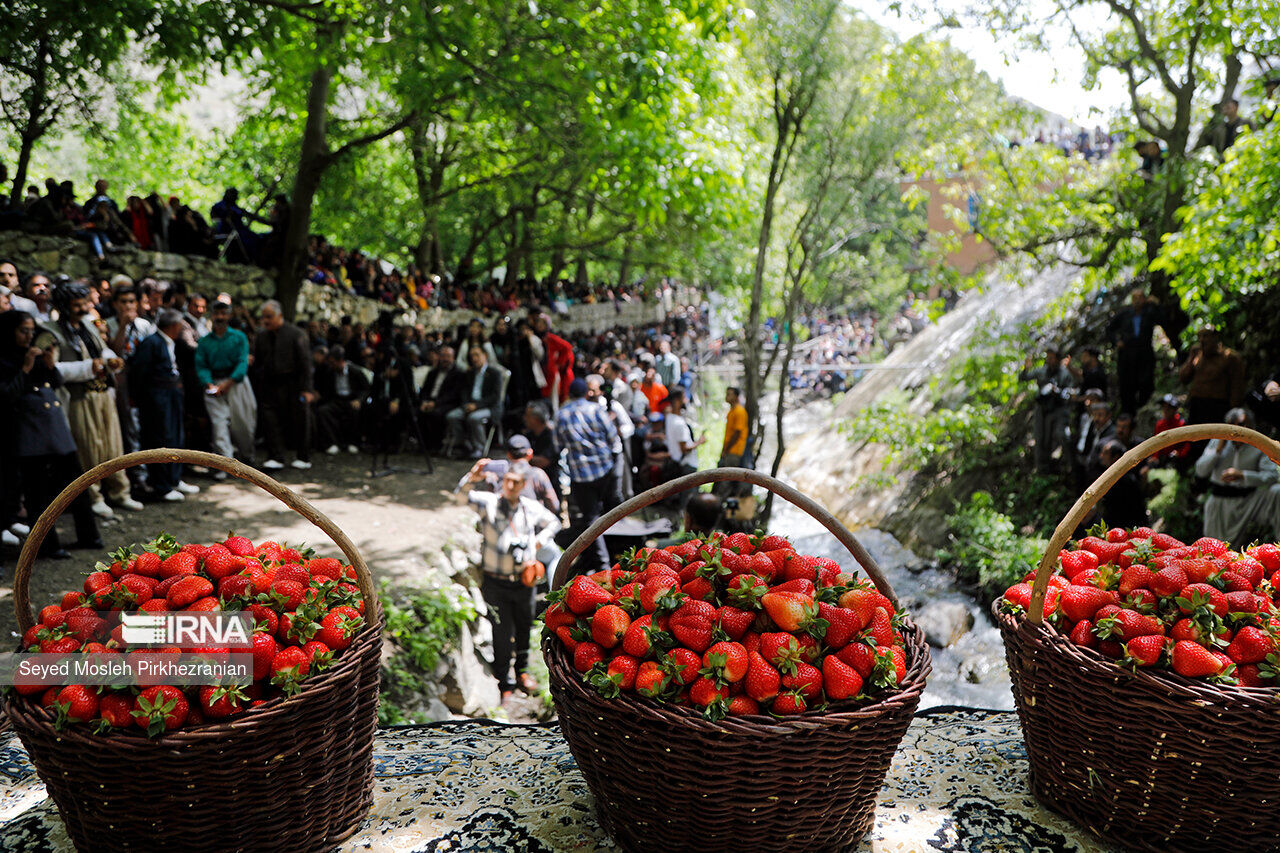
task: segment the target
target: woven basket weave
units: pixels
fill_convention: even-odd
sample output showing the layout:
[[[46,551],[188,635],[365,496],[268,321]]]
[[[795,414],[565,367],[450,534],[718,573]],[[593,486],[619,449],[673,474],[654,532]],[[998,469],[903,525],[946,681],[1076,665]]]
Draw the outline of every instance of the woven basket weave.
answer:
[[[903,626],[908,673],[900,688],[868,705],[846,702],[832,704],[826,712],[781,719],[763,715],[732,717],[711,723],[692,709],[659,703],[629,693],[607,701],[582,682],[561,643],[549,636],[542,641],[560,727],[593,795],[601,824],[626,851],[818,851],[851,849],[873,825],[876,800],[890,762],[913,716],[931,666],[922,630],[908,621]],[[595,538],[629,513],[674,494],[709,482],[740,480],[767,488],[813,515],[847,546],[886,597],[897,601],[876,564],[847,529],[810,499],[771,477],[746,469],[725,468],[694,473],[640,494],[600,519],[568,548],[557,569],[553,587],[564,584],[573,563]]]
[[[1280,827],[1274,810],[1280,805],[1280,690],[1211,685],[1167,672],[1129,671],[1093,650],[1080,647],[1038,618],[1048,583],[1062,549],[1082,519],[1115,482],[1148,456],[1182,442],[1220,438],[1249,443],[1280,462],[1280,444],[1246,428],[1214,424],[1179,428],[1159,434],[1126,453],[1088,488],[1058,527],[1037,570],[1029,615],[1017,618],[992,608],[1005,642],[1016,704],[1030,761],[1032,792],[1043,805],[1116,844],[1145,851],[1280,851]]]
[[[371,808],[373,784],[372,750],[379,688],[382,617],[367,566],[352,541],[311,504],[263,473],[218,455],[186,450],[161,449],[128,454],[91,469],[66,488],[34,525],[20,557],[14,586],[17,618],[23,632],[34,622],[28,599],[28,582],[39,544],[58,517],[85,488],[116,471],[145,463],[180,462],[219,469],[254,483],[321,528],[339,546],[355,569],[365,603],[366,625],[331,668],[305,680],[303,690],[291,697],[280,697],[228,721],[148,738],[140,731],[94,735],[84,726],[56,731],[51,713],[30,699],[9,691],[2,700],[4,711],[28,751],[78,851],[156,850],[201,851],[323,851],[353,834]]]

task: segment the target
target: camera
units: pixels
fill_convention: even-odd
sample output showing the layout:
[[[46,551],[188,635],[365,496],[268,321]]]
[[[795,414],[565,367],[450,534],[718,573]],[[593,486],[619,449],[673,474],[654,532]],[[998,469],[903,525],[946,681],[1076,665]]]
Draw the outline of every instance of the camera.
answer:
[[[521,565],[528,561],[528,550],[524,544],[517,543],[513,543],[508,546],[508,552],[512,557],[516,564]]]

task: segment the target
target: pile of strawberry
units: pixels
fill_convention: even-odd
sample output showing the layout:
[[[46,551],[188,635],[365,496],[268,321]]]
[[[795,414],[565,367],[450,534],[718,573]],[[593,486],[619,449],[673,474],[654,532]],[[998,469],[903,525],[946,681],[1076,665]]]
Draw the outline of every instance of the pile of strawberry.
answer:
[[[577,578],[553,594],[543,621],[572,655],[574,668],[607,699],[629,691],[657,701],[695,707],[712,721],[729,715],[791,715],[824,710],[829,703],[861,699],[899,684],[906,677],[906,656],[898,626],[901,615],[871,583],[844,572],[833,560],[799,554],[784,537],[716,534],[659,550],[647,548],[631,552],[610,569]]]
[[[247,611],[256,623],[252,636],[253,682],[249,687],[152,685],[122,689],[76,685],[45,687],[14,686],[19,693],[32,696],[56,715],[57,724],[89,723],[99,732],[140,727],[150,736],[221,720],[252,710],[278,695],[298,692],[306,678],[332,665],[335,655],[348,647],[364,625],[365,604],[352,567],[337,560],[269,541],[256,545],[247,538],[233,535],[214,545],[183,544],[163,535],[141,547],[121,548],[87,575],[81,591],[67,591],[59,604],[48,605],[22,639],[22,649],[57,654],[128,654],[229,653],[229,648],[130,647],[123,639],[121,626],[96,615],[95,611],[195,612],[200,611]]]
[[[1060,552],[1060,567],[1050,579],[1043,611],[1045,620],[1076,643],[1132,668],[1170,669],[1182,676],[1250,687],[1280,686],[1280,606],[1276,605],[1280,582],[1280,546],[1273,544],[1254,545],[1239,553],[1218,539],[1202,538],[1189,545],[1149,528],[1094,530],[1075,547]],[[1032,575],[1005,592],[1001,606],[1007,612],[1026,613],[1030,606]]]

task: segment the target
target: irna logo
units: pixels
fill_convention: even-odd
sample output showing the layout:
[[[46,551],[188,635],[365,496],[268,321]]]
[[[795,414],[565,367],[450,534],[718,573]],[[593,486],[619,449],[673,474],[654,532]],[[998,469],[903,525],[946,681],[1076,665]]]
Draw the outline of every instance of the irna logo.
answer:
[[[121,614],[122,639],[131,645],[177,646],[182,648],[203,647],[226,647],[230,649],[252,649],[253,617],[248,612],[237,612],[160,613],[138,612]]]

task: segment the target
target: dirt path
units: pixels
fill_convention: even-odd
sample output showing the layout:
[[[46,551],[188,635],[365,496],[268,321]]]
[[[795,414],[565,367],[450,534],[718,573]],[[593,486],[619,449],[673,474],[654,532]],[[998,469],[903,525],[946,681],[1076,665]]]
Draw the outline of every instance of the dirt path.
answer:
[[[354,540],[372,569],[376,583],[387,578],[394,584],[409,583],[423,574],[452,536],[474,534],[474,516],[465,506],[458,506],[440,492],[452,489],[469,464],[436,459],[434,476],[400,473],[374,479],[369,477],[367,456],[318,456],[311,471],[283,470],[275,476],[317,506]],[[183,541],[211,542],[223,540],[230,530],[257,540],[270,538],[291,543],[309,543],[320,553],[339,555],[337,548],[316,528],[250,483],[234,480],[218,483],[207,477],[189,476],[187,481],[200,485],[202,492],[179,504],[152,504],[139,513],[120,513],[99,525],[108,550],[166,532]],[[36,562],[31,585],[31,598],[34,609],[57,601],[63,591],[80,587],[83,576],[103,554],[76,550],[70,560]],[[17,553],[7,548],[0,556],[0,637],[17,630],[11,589]],[[67,543],[75,539],[68,518],[59,525]],[[397,457],[398,464],[420,466],[421,459]]]

